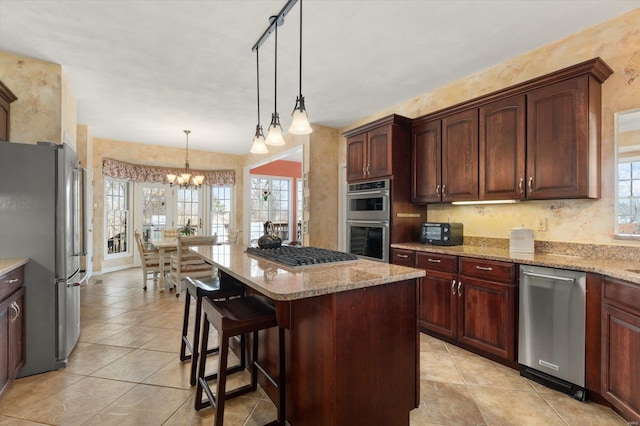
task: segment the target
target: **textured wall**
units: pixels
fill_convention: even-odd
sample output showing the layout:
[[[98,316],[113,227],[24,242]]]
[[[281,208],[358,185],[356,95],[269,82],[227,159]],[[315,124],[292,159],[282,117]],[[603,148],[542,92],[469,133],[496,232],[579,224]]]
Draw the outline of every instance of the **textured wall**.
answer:
[[[38,141],[47,141],[55,143],[62,143],[62,113],[63,106],[62,69],[60,65],[20,56],[5,52],[0,52],[0,79],[19,98],[11,104],[11,113],[10,124],[12,141],[34,144]],[[75,105],[72,113],[75,120]],[[75,137],[75,128],[72,133]]]
[[[523,224],[533,228],[537,218],[546,218],[548,223],[547,232],[537,232],[537,240],[594,243],[605,243],[638,245],[638,242],[614,240],[614,113],[640,107],[640,8],[624,15],[496,65],[488,69],[409,100],[354,123],[340,132],[353,128],[392,113],[413,117],[418,117],[531,79],[599,56],[615,71],[602,86],[602,199],[595,200],[526,201],[517,205],[471,206],[430,205],[427,209],[427,219],[434,221],[459,221],[464,223],[466,235],[501,238],[506,238],[510,228]],[[341,151],[346,151],[346,140],[341,138]]]

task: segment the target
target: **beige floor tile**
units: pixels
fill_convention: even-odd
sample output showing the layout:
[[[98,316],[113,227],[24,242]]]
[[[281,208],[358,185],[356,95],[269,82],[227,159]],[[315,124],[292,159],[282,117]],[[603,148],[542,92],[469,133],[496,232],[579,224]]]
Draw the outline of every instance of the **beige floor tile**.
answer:
[[[32,422],[27,420],[23,420],[9,417],[3,416],[0,415],[0,425],[5,426],[34,426],[41,425],[45,426],[45,424],[43,423]]]
[[[180,352],[180,347],[182,334],[182,330],[172,329],[160,329],[159,334],[148,342],[141,346],[140,349],[154,350],[158,351],[169,352],[177,354]]]
[[[464,381],[455,365],[451,356],[447,351],[428,351],[426,352],[420,352],[420,380],[426,380],[444,382],[462,384],[464,384]]]
[[[133,310],[128,310],[117,316],[109,318],[105,322],[132,326],[139,325],[143,322],[153,318],[156,316],[156,313],[147,310],[137,309],[131,309]]]
[[[152,317],[148,319],[144,320],[139,323],[140,326],[149,327],[154,327],[172,329],[181,330],[183,325],[183,311],[179,312],[158,312]]]
[[[164,330],[150,327],[132,326],[118,333],[99,342],[100,344],[118,346],[132,348],[139,348],[164,333]]]
[[[175,361],[171,361],[142,381],[143,383],[153,385],[192,390],[189,377],[191,365],[190,361],[180,362],[175,357]]]
[[[79,340],[80,342],[91,343],[96,343],[112,336],[132,326],[128,324],[117,324],[99,321],[81,321],[81,326]]]
[[[178,362],[175,354],[163,352],[136,349],[104,367],[91,374],[91,376],[139,383],[166,365],[170,362]]]
[[[261,426],[269,423],[277,419],[277,409],[275,405],[271,400],[267,399],[263,399],[259,401],[254,410],[247,419],[245,426]],[[231,414],[231,407],[225,409],[225,425],[226,423],[226,419],[227,409]]]
[[[121,347],[97,344],[78,343],[69,358],[64,372],[83,375],[89,375],[132,351],[134,349]]]
[[[498,388],[504,388],[532,392],[536,392],[525,378],[520,376],[518,371],[496,363],[481,357],[474,355],[465,355],[460,356],[453,354],[452,359],[464,380],[466,384],[488,386]]]
[[[578,401],[569,396],[554,391],[550,393],[539,394],[560,416],[569,426],[625,426],[630,424],[621,418],[611,409],[602,405],[590,401],[584,402]]]
[[[421,380],[420,385],[420,406],[410,413],[411,426],[426,424],[469,425],[484,425],[486,424],[480,411],[474,401],[469,391],[465,385]]]
[[[83,423],[95,414],[112,403],[135,385],[129,383],[90,377],[85,377],[75,383],[56,392],[45,394],[31,393],[11,404],[8,415],[32,421],[56,425],[79,425]]]
[[[25,418],[21,416],[22,412],[16,408],[22,401],[27,400],[37,404],[40,399],[45,398],[51,395],[61,392],[66,388],[81,380],[83,376],[65,373],[60,370],[26,377],[17,379],[9,386],[2,396],[0,407],[0,414],[9,416]]]
[[[85,425],[112,425],[117,426],[160,425],[178,410],[190,398],[191,392],[184,390],[139,384],[110,405],[89,419]]]
[[[82,321],[89,321],[93,320],[104,321],[112,318],[117,317],[127,312],[127,309],[122,309],[113,307],[95,306],[88,306],[84,309],[81,309],[80,320]]]
[[[195,426],[204,425],[209,426],[213,424],[215,415],[215,410],[210,407],[197,411],[194,408],[194,398],[193,396],[181,406],[179,410],[166,421],[162,426]],[[225,409],[225,419],[224,424],[227,426],[235,425],[242,426],[247,418],[248,414],[243,414],[231,413]],[[247,403],[251,403],[253,408],[258,404],[259,400],[251,400]],[[245,399],[242,397],[236,398],[236,400]]]
[[[445,344],[441,341],[424,333],[420,333],[420,351],[432,351],[436,350],[441,351],[447,351]]]
[[[468,387],[488,426],[505,426],[509,425],[520,426],[566,426],[560,417],[537,392],[527,392],[510,389],[502,389],[493,387],[477,386],[468,386]]]

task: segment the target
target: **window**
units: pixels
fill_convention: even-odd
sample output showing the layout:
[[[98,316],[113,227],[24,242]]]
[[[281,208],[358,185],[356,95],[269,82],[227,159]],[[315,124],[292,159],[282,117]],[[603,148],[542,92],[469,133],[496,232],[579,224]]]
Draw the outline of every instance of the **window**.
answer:
[[[177,226],[182,227],[188,223],[192,226],[200,226],[199,219],[199,189],[185,189],[181,188],[177,190]]]
[[[105,178],[105,239],[106,243],[105,258],[113,257],[117,257],[129,254],[129,232],[128,228],[129,218],[129,182]]]
[[[211,234],[217,234],[218,238],[218,242],[225,243],[229,243],[229,232],[232,225],[232,193],[233,187],[230,185],[213,185],[211,189],[210,220],[210,226]]]
[[[285,178],[251,177],[251,207],[250,230],[250,240],[255,241],[264,234],[264,223],[268,221],[272,222],[274,226],[274,230],[283,240],[289,240],[289,223],[291,180]]]
[[[618,233],[632,235],[640,233],[640,161],[625,161],[621,160],[618,164]]]
[[[145,238],[148,236],[153,239],[157,239],[161,237],[161,230],[166,228],[167,215],[166,194],[166,189],[162,187],[142,187],[142,227]]]

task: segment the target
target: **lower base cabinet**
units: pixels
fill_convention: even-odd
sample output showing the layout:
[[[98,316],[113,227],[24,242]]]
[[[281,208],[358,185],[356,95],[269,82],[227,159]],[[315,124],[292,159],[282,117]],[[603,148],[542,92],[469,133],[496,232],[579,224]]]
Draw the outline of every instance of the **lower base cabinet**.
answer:
[[[623,416],[629,422],[640,423],[640,286],[632,283],[606,277],[604,281],[602,315],[602,394]]]
[[[23,267],[4,276],[0,277],[0,395],[3,392],[10,381],[16,378],[25,361],[24,306]]]

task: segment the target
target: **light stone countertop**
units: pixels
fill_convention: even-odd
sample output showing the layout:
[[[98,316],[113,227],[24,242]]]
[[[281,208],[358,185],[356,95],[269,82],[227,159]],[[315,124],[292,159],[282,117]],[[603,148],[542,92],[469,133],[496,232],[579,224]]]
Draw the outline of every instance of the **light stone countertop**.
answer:
[[[191,249],[227,273],[253,289],[270,298],[277,301],[293,300],[375,286],[405,280],[414,279],[425,276],[424,270],[362,259],[356,261],[292,268],[264,259],[247,254],[244,247],[239,245],[194,246]]]
[[[464,245],[456,246],[435,246],[418,242],[404,243],[391,244],[392,248],[406,249],[424,252],[435,253],[511,262],[515,263],[573,270],[595,273],[640,284],[640,258],[636,261],[620,260],[545,253],[530,255],[521,255],[511,254],[508,250],[500,248]]]
[[[27,258],[13,258],[11,259],[0,259],[0,276],[4,275],[13,271],[21,266],[26,264],[30,260]]]

